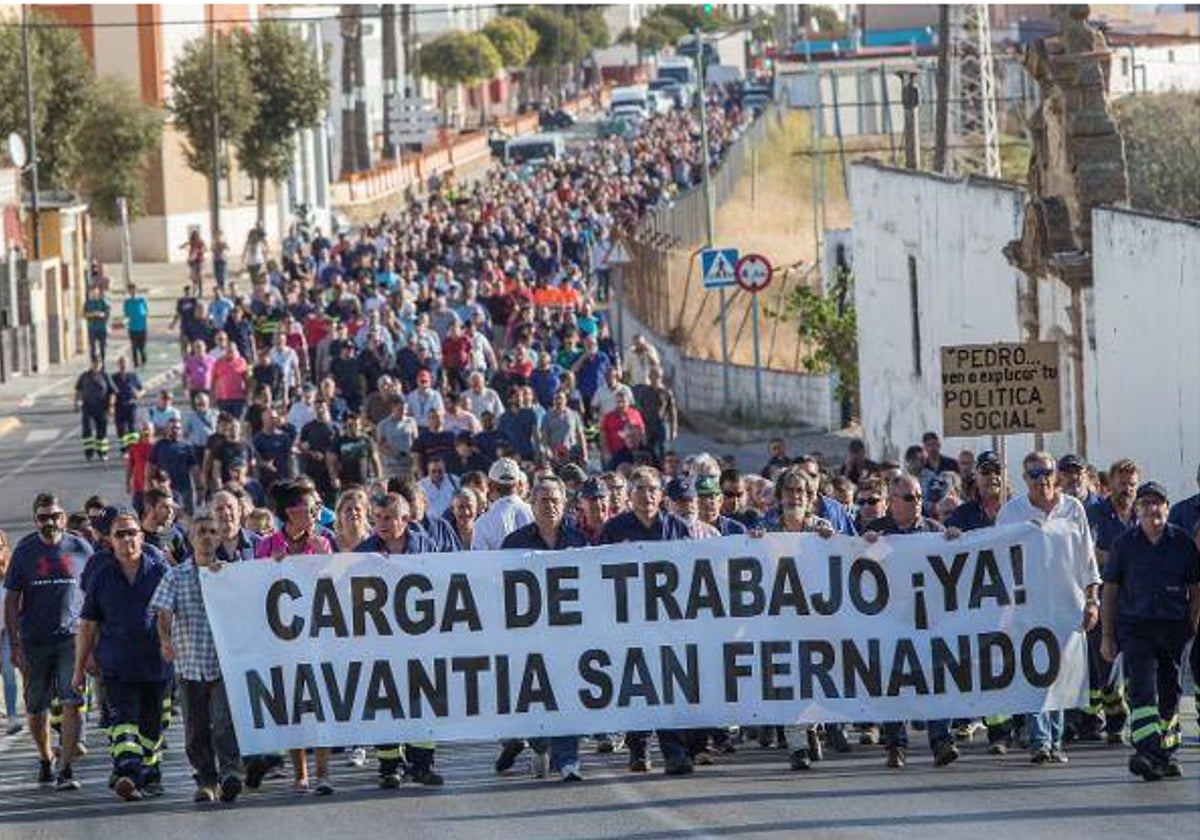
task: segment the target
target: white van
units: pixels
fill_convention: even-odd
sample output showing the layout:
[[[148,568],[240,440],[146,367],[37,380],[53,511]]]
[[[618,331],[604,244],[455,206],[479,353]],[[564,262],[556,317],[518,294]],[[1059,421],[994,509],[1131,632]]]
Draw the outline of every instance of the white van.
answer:
[[[619,110],[626,110],[636,108],[642,111],[647,116],[652,113],[645,86],[638,85],[636,86],[618,87],[613,90],[610,102],[610,113],[614,113]]]
[[[529,134],[510,139],[505,145],[504,156],[505,163],[519,165],[540,163],[549,160],[562,160],[566,154],[566,144],[562,134],[555,132]]]

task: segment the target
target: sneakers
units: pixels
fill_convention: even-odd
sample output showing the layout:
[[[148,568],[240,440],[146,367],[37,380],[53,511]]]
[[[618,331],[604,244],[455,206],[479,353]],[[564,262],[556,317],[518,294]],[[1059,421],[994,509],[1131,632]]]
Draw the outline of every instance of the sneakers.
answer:
[[[937,767],[947,766],[957,760],[960,756],[960,752],[952,740],[948,740],[940,745],[935,752],[934,757],[934,765]]]
[[[836,725],[829,730],[830,742],[835,751],[842,754],[851,752],[853,748],[847,736],[843,725]]]
[[[887,748],[887,752],[886,767],[898,769],[905,767],[906,763],[906,749],[903,747],[896,746]]]
[[[331,796],[335,791],[335,789],[327,777],[318,777],[312,791],[313,794],[319,796]]]
[[[563,766],[561,770],[562,782],[578,782],[583,780],[579,762],[570,762]]]
[[[954,733],[954,737],[957,741],[970,743],[973,739],[974,735],[982,728],[982,724],[978,721],[971,720],[955,728]]]
[[[434,787],[441,786],[445,783],[443,776],[431,769],[412,771],[409,777],[413,783],[425,786]]]
[[[629,765],[629,771],[635,773],[648,773],[651,769],[651,762],[649,758],[643,757],[631,758]]]
[[[791,753],[790,762],[790,768],[794,771],[811,770],[811,760],[807,749],[799,749]]]
[[[216,794],[211,786],[203,785],[199,785],[194,793],[192,802],[198,804],[206,804],[216,802]]]
[[[141,791],[144,797],[157,797],[164,795],[164,788],[161,781],[155,780],[143,784]]]
[[[596,745],[596,752],[600,754],[606,754],[614,752],[616,748],[612,738],[607,736],[599,739]]]
[[[1166,764],[1161,766],[1162,775],[1165,778],[1177,779],[1183,776],[1182,768],[1178,760],[1171,758]]]
[[[705,748],[692,756],[692,760],[695,765],[706,766],[710,766],[714,764],[714,757],[712,751],[707,748]]]
[[[997,756],[1005,756],[1008,752],[1008,745],[1002,741],[997,741],[989,744],[988,749],[989,754]]]
[[[1030,760],[1032,764],[1039,765],[1043,765],[1051,762],[1052,758],[1052,752],[1049,746],[1042,746],[1033,753]]]
[[[1069,762],[1069,758],[1063,749],[1059,748],[1051,749],[1050,759],[1051,763],[1061,764],[1065,764]]]
[[[513,767],[517,758],[525,748],[525,742],[521,740],[510,740],[504,742],[502,749],[495,762],[494,769],[497,774],[502,774]]]
[[[670,776],[680,776],[689,775],[694,772],[693,762],[685,758],[667,762],[664,768],[664,774]]]
[[[131,778],[127,776],[119,776],[113,785],[113,789],[117,796],[126,801],[140,801],[143,797],[143,793],[138,788],[135,781]]]
[[[807,732],[807,746],[809,755],[812,761],[817,762],[824,760],[823,745],[817,727],[812,727]]]
[[[1144,780],[1148,782],[1158,781],[1164,778],[1164,773],[1162,768],[1154,764],[1146,757],[1140,754],[1136,754],[1129,759],[1128,767],[1131,773],[1139,776]]]
[[[878,726],[870,725],[860,729],[859,740],[859,744],[863,746],[872,746],[878,744],[880,732]]]
[[[241,779],[234,775],[228,775],[221,783],[219,797],[221,802],[226,803],[231,803],[235,801],[240,794],[243,788],[243,784]]]
[[[365,747],[355,747],[348,753],[347,762],[347,766],[357,768],[365,767],[367,756]]]
[[[69,766],[65,766],[58,774],[55,784],[56,791],[74,791],[81,789],[81,783],[73,777],[73,769]]]
[[[49,784],[55,781],[52,767],[52,761],[48,760],[39,760],[38,784]]]
[[[379,779],[379,787],[386,790],[397,789],[402,785],[402,777],[396,770],[391,772],[381,773]]]
[[[1120,746],[1125,744],[1125,740],[1123,731],[1108,732],[1104,740],[1108,746]]]

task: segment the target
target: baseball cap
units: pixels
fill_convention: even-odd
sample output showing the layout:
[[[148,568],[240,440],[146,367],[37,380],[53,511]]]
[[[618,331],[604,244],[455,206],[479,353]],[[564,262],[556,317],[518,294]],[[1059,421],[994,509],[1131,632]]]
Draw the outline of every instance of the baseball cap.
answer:
[[[1138,487],[1135,498],[1140,501],[1144,498],[1157,496],[1164,502],[1169,503],[1169,497],[1165,488],[1157,482],[1153,481],[1147,481]]]
[[[1086,462],[1076,454],[1068,454],[1061,457],[1058,462],[1057,467],[1059,471],[1076,470],[1082,470],[1086,469]]]
[[[999,457],[994,451],[986,450],[978,454],[975,463],[976,470],[981,470],[985,467],[994,467],[1001,470],[1003,466]]]
[[[110,535],[114,524],[117,518],[124,516],[129,516],[137,519],[138,517],[133,508],[124,505],[116,506],[111,505],[104,508],[96,518],[94,525],[97,531],[102,535]]]
[[[678,501],[690,499],[695,499],[697,495],[695,483],[690,477],[680,477],[672,479],[667,485],[666,490],[666,495],[673,501]]]
[[[508,485],[517,483],[520,476],[520,469],[516,461],[507,457],[501,457],[494,462],[490,468],[488,474],[489,480],[499,485]]]
[[[579,495],[583,498],[594,499],[608,498],[610,495],[608,484],[598,477],[591,477],[584,482],[579,491]]]
[[[703,475],[696,478],[695,483],[695,491],[698,496],[712,496],[721,494],[720,482],[718,477],[710,475]]]

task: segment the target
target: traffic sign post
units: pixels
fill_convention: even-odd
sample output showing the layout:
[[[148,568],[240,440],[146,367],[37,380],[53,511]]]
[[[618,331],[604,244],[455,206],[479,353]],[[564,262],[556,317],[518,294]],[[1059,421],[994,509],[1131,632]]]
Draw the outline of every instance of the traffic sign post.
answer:
[[[769,260],[758,254],[749,254],[740,258],[735,265],[735,282],[751,295],[752,340],[755,378],[756,415],[760,423],[763,419],[762,398],[762,376],[759,337],[759,309],[758,294],[768,287],[772,278],[773,268]]]
[[[389,121],[389,140],[398,150],[405,145],[412,144],[422,145],[433,137],[437,119],[430,101],[422,98],[406,97],[395,97],[386,102]]]
[[[721,289],[733,286],[737,282],[736,275],[736,269],[739,259],[739,251],[735,248],[705,248],[701,253],[702,282],[705,289]]]

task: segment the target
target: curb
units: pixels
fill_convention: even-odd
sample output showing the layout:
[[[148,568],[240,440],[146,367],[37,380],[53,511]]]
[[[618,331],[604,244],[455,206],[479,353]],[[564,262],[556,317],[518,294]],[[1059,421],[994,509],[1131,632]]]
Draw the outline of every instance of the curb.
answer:
[[[22,424],[20,418],[13,416],[0,417],[0,438],[19,428]]]

